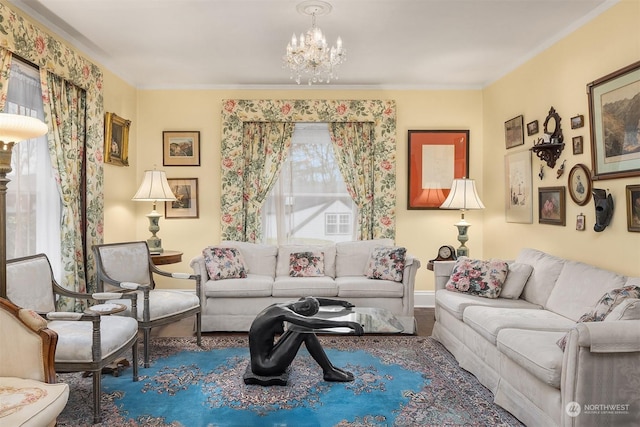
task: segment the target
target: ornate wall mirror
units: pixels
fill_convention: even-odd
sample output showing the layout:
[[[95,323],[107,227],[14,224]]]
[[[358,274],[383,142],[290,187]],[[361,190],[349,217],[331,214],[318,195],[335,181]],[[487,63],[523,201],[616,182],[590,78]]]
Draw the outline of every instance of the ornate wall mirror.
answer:
[[[554,108],[552,106],[544,123],[544,138],[539,138],[537,143],[534,143],[532,150],[540,159],[546,162],[549,167],[553,169],[564,148],[563,135],[561,127],[561,118]]]

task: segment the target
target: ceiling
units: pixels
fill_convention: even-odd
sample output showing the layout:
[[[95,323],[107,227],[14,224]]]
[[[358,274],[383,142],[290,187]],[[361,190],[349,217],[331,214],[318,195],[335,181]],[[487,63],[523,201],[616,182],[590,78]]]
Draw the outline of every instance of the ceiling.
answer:
[[[299,34],[311,27],[311,18],[298,12],[295,8],[302,0],[7,0],[62,36],[86,55],[135,87],[143,89],[262,88],[309,88],[304,82],[298,87],[281,63],[284,51],[293,33]],[[339,69],[339,79],[327,84],[316,84],[311,88],[442,89],[464,89],[481,88],[496,80],[610,7],[618,0],[330,0],[332,11],[316,20],[331,45],[341,35],[347,52],[347,60]]]

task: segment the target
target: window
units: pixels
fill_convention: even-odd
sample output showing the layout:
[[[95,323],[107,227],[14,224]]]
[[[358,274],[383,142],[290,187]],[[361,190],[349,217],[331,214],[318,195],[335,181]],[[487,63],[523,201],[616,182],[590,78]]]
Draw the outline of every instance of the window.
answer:
[[[335,213],[325,213],[325,235],[343,235],[351,233],[351,215],[346,213],[341,214]]]
[[[276,244],[291,243],[323,243],[354,240],[356,207],[347,189],[336,162],[327,123],[296,123],[289,154],[277,180],[262,209],[263,241]]]
[[[51,261],[55,278],[60,279],[60,249],[61,245],[60,224],[61,203],[59,193],[52,170],[46,135],[16,144],[12,152],[12,171],[7,177],[12,181],[8,183],[6,223],[7,221],[7,259],[45,252]],[[26,115],[44,120],[44,113],[39,73],[37,69],[19,60],[13,56],[12,60],[5,111],[7,113]]]

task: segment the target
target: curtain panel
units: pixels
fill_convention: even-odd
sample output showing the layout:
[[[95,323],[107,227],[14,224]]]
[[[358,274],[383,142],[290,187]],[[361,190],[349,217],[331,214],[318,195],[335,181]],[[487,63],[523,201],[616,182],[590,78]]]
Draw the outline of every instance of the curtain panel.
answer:
[[[37,65],[41,70],[45,70],[70,82],[86,91],[85,155],[86,159],[86,231],[84,245],[72,249],[81,252],[95,244],[103,243],[103,214],[104,210],[103,189],[103,155],[104,135],[103,76],[100,68],[51,35],[37,27],[6,5],[0,3],[0,46],[9,51]],[[62,285],[73,290],[82,290],[83,285],[74,281],[78,271],[82,271],[85,267],[76,263],[63,265],[63,277],[68,278],[68,282]],[[95,261],[91,250],[75,259],[86,258],[86,274],[89,291],[95,287]],[[44,99],[45,105],[49,101]]]
[[[244,213],[244,191],[247,178],[244,162],[245,155],[243,146],[244,124],[248,122],[281,122],[285,123],[306,122],[350,123],[373,122],[372,154],[373,198],[369,238],[395,238],[396,172],[396,109],[395,102],[391,100],[244,100],[230,99],[223,100],[222,111],[221,172],[221,230],[222,240],[247,240]]]
[[[286,160],[289,150],[295,124],[291,122],[287,123],[277,122],[245,122],[243,132],[244,171],[243,210],[244,236],[243,241],[256,242],[262,237],[261,214],[261,209],[267,196],[278,178],[282,165]]]

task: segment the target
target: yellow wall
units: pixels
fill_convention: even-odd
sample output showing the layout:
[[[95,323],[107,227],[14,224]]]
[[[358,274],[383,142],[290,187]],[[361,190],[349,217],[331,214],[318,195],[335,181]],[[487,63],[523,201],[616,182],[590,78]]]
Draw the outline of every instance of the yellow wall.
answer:
[[[396,244],[405,246],[422,260],[424,267],[418,272],[417,289],[433,288],[432,273],[426,270],[426,261],[434,257],[438,247],[443,243],[456,244],[457,229],[453,225],[459,217],[457,212],[432,210],[408,211],[406,207],[407,181],[407,131],[411,129],[470,129],[471,176],[482,177],[482,99],[480,91],[337,91],[315,90],[271,91],[248,90],[241,91],[199,90],[193,91],[175,90],[139,91],[137,143],[133,149],[137,150],[137,174],[141,177],[143,171],[156,165],[166,171],[168,178],[198,178],[200,211],[198,219],[161,219],[159,235],[164,248],[184,251],[183,263],[165,267],[171,271],[190,271],[188,261],[200,253],[203,248],[220,241],[220,155],[222,99],[230,98],[247,99],[394,99],[397,106],[397,224]],[[201,167],[175,167],[162,166],[162,130],[196,130],[201,132]],[[147,219],[143,215],[150,210],[150,205],[136,203],[137,220],[135,239],[145,239],[149,236]],[[482,214],[470,213],[467,218],[478,225],[472,231],[470,246],[474,255],[481,256],[482,229],[480,225]],[[132,187],[119,187],[123,200],[136,190]],[[117,219],[109,218],[107,222],[114,223]],[[119,213],[111,209],[109,215]],[[105,233],[106,240],[110,239],[109,233]]]
[[[640,2],[635,0],[621,2],[591,22],[571,34],[483,91],[484,153],[483,200],[487,207],[484,213],[484,256],[489,257],[514,258],[522,247],[533,247],[564,257],[579,260],[633,276],[640,276],[640,234],[627,232],[625,185],[640,184],[640,177],[594,181],[594,187],[611,190],[615,205],[614,216],[610,226],[600,233],[594,232],[595,214],[593,199],[585,206],[574,204],[567,191],[566,227],[538,224],[537,192],[539,187],[566,186],[568,173],[575,164],[582,163],[591,169],[591,153],[588,117],[589,113],[586,84],[640,59]],[[537,119],[541,128],[551,106],[559,112],[566,146],[554,171],[545,166],[545,177],[542,181],[537,177],[541,161],[533,155],[534,224],[506,223],[504,219],[504,154],[531,148],[534,137],[525,137],[525,146],[505,150],[503,122],[522,113],[526,123]],[[572,155],[571,137],[581,135],[584,139],[584,154]],[[585,127],[571,130],[570,118],[579,114],[585,115]],[[575,231],[576,217],[580,212],[586,214],[586,231]],[[556,179],[556,171],[564,159],[566,172],[560,179]]]

